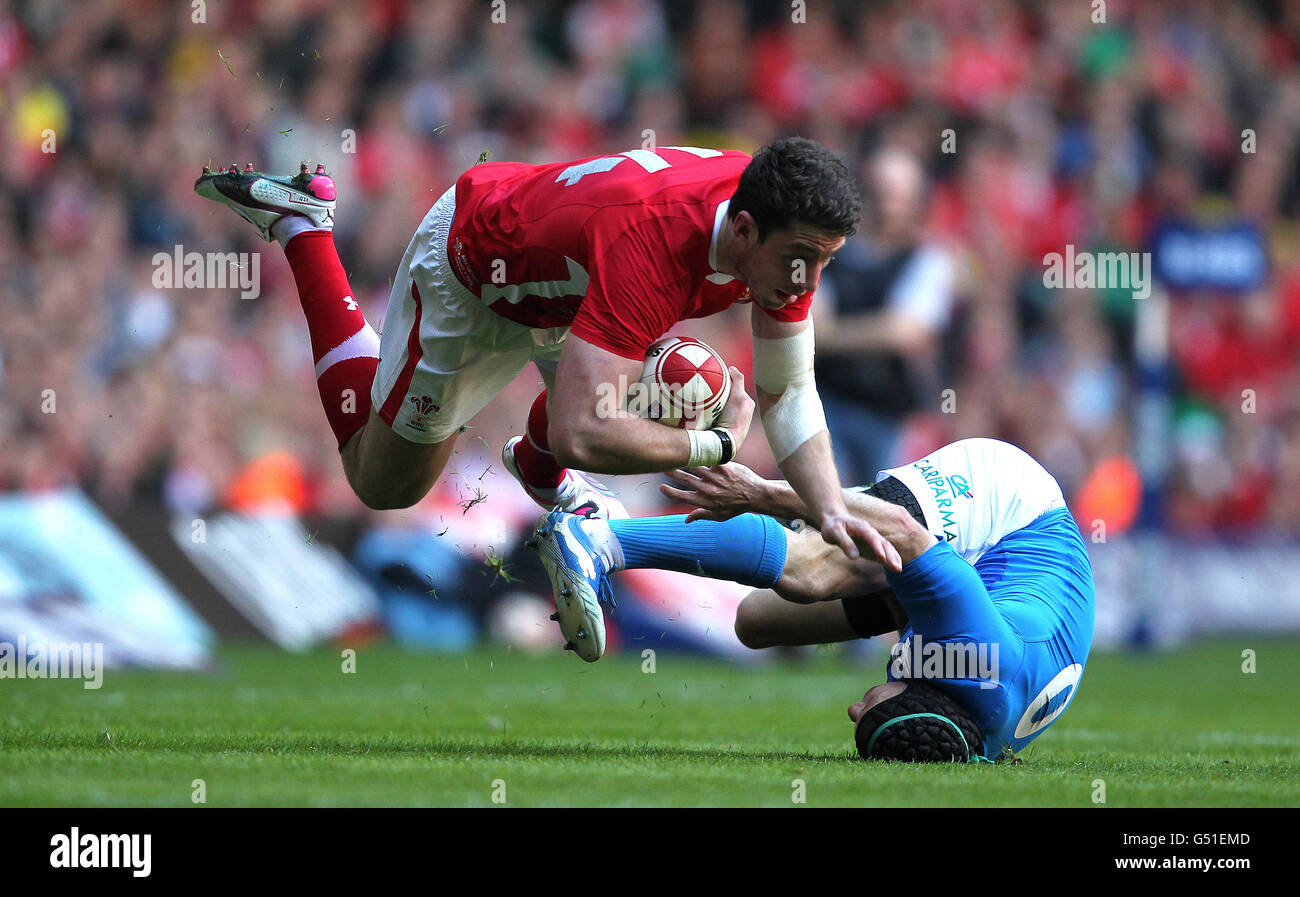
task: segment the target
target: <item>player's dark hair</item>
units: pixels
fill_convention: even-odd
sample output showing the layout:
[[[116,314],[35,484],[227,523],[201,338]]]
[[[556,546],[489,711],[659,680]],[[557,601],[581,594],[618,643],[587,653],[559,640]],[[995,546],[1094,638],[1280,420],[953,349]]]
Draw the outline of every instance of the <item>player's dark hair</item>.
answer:
[[[748,212],[757,224],[759,240],[765,240],[768,234],[797,222],[840,236],[846,236],[855,232],[861,216],[861,202],[859,190],[842,161],[819,142],[800,137],[778,139],[759,150],[742,173],[737,189],[730,202],[728,216],[733,218],[742,211]]]
[[[977,725],[962,706],[930,683],[910,678],[904,691],[874,706],[860,720],[856,729],[856,742],[860,756],[866,759],[882,759],[909,762],[968,762],[982,753],[982,737]]]

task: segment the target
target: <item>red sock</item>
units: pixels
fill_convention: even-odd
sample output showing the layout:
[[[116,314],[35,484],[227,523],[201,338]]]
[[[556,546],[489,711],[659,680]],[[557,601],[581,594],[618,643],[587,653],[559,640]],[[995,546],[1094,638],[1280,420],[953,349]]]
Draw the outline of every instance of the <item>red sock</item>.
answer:
[[[559,466],[550,450],[547,436],[548,420],[546,409],[547,391],[543,391],[535,400],[529,412],[525,436],[514,448],[515,459],[524,481],[533,488],[550,489],[558,487],[563,480],[565,468]]]
[[[379,337],[368,323],[353,296],[330,233],[325,231],[308,231],[291,238],[284,248],[293,273],[309,328],[321,401],[340,448],[367,421],[371,406],[371,388],[378,362]]]

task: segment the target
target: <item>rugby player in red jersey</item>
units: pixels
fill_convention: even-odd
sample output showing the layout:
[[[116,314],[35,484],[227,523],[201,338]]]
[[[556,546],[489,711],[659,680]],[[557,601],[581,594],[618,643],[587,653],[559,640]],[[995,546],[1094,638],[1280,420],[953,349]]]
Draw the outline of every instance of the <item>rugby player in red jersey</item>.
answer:
[[[525,433],[505,446],[505,464],[539,505],[609,517],[626,516],[620,502],[582,472],[633,474],[723,463],[733,458],[748,434],[753,407],[740,372],[732,366],[732,394],[714,430],[671,429],[630,413],[600,414],[601,386],[637,383],[648,346],[681,320],[718,313],[737,302],[753,301],[754,372],[763,427],[784,475],[808,507],[817,509],[824,538],[856,558],[855,539],[884,549],[880,535],[846,510],[812,373],[813,331],[808,309],[822,269],[860,220],[859,194],[842,163],[817,141],[789,137],[749,154],[688,147],[660,147],[553,164],[491,163],[473,166],[432,206],[409,244],[393,282],[382,338],[370,327],[352,294],[332,239],[337,189],[322,165],[290,177],[236,169],[203,172],[194,187],[199,194],[228,206],[285,249],[310,330],[321,402],[338,441],[346,476],[360,500],[376,510],[409,507],[426,495],[447,463],[459,430],[532,360],[548,386],[531,408]]]

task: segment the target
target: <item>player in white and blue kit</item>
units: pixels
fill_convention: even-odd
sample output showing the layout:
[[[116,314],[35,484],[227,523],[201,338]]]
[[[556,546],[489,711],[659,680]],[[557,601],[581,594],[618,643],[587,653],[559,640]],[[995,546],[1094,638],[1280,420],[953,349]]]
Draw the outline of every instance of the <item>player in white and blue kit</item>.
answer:
[[[880,473],[879,481],[892,476],[915,497],[936,544],[886,579],[909,620],[893,656],[904,660],[917,656],[915,641],[986,649],[996,646],[997,674],[954,676],[949,669],[929,683],[970,713],[983,738],[982,756],[992,759],[1021,750],[1062,713],[1077,691],[1093,636],[1094,593],[1091,569],[1085,545],[1054,478],[1022,450],[997,440],[971,439],[951,444],[912,464]],[[869,755],[868,744],[889,737],[880,729],[908,705],[911,686],[898,684],[897,663],[890,663],[888,683],[868,693],[849,713],[858,724],[859,749]]]
[[[1062,714],[1077,692],[1093,637],[1094,589],[1086,548],[1054,478],[1020,448],[992,439],[967,439],[948,445],[909,465],[879,472],[876,485],[845,491],[850,512],[869,523],[888,544],[886,552],[863,544],[864,557],[853,561],[812,533],[785,529],[775,518],[816,523],[787,484],[761,479],[739,464],[680,472],[663,492],[700,508],[689,515],[605,522],[552,512],[538,526],[543,559],[555,587],[557,606],[579,597],[596,602],[613,594],[608,575],[618,569],[658,566],[761,586],[740,605],[737,633],[750,646],[827,642],[902,630],[884,682],[849,709],[862,756],[924,761],[997,759],[1024,748]]]

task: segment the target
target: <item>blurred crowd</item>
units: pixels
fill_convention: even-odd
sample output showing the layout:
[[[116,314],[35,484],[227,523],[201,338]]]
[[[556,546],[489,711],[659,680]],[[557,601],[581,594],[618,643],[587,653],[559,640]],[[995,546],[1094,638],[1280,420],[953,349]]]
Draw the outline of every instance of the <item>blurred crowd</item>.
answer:
[[[1098,23],[1096,5],[1075,0],[850,2],[590,0],[373,0],[230,0],[219,2],[0,0],[0,489],[32,491],[76,482],[110,508],[157,500],[184,514],[277,500],[312,513],[372,518],[348,488],[314,387],[309,338],[283,254],[236,217],[191,192],[203,165],[253,162],[264,171],[295,172],[300,160],[324,161],[341,187],[336,236],[356,297],[380,326],[393,273],[420,218],[457,175],[480,159],[560,161],[656,143],[752,150],[785,133],[815,137],[841,154],[866,186],[882,157],[915,164],[916,236],[945,258],[944,304],[925,313],[926,337],[894,347],[916,392],[880,456],[897,464],[951,439],[982,434],[1012,440],[1040,459],[1071,496],[1127,520],[1133,493],[1120,487],[1152,432],[1160,470],[1160,524],[1176,533],[1300,532],[1300,165],[1300,4],[1108,1]],[[1258,236],[1268,261],[1262,278],[1246,287],[1156,285],[1159,314],[1145,316],[1130,290],[1045,287],[1043,255],[1065,249],[1144,251],[1172,220],[1186,227],[1239,226]],[[540,381],[529,370],[473,424],[447,482],[425,502],[442,513],[473,499],[517,503],[495,454],[522,422]],[[158,287],[154,257],[184,251],[261,252],[260,296],[244,300],[238,290]],[[745,370],[749,363],[747,308],[688,326]],[[868,198],[862,238],[880,234],[889,212],[879,191]],[[769,476],[777,471],[757,435],[742,458]],[[658,510],[655,489],[629,487],[634,512]]]

